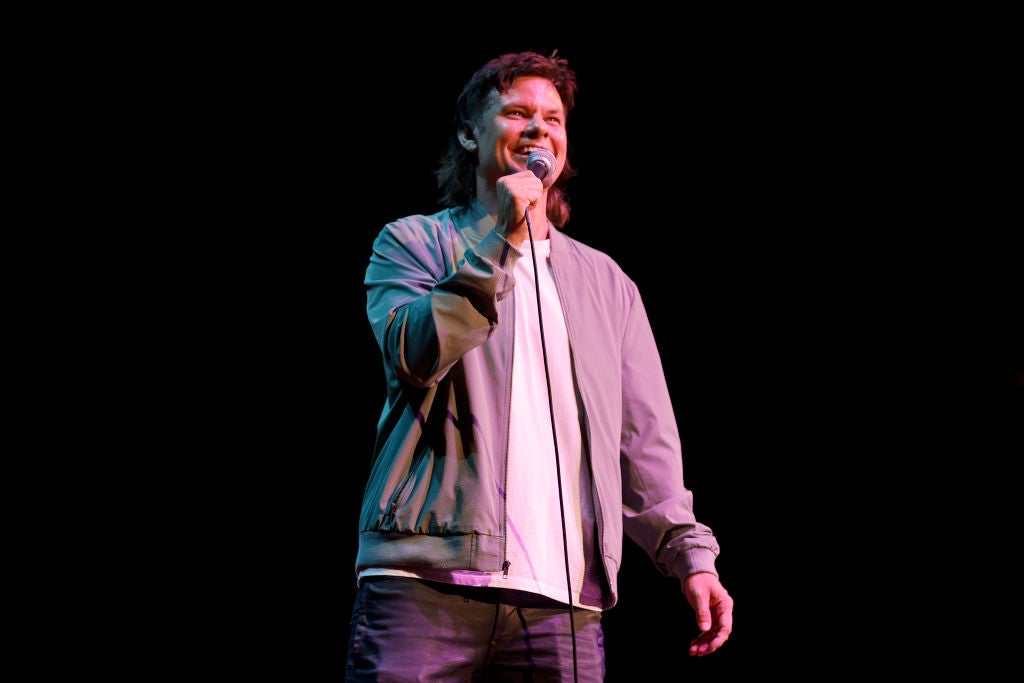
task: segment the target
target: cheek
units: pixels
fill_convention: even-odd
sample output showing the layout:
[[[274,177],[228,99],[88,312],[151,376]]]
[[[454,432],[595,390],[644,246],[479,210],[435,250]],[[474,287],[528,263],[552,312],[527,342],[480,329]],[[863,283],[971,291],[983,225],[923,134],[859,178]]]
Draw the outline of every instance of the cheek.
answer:
[[[567,153],[568,147],[567,138],[563,131],[562,133],[552,134],[551,138],[552,142],[552,145],[558,153],[559,158],[564,159]]]
[[[500,139],[517,138],[521,136],[527,124],[522,121],[518,121],[510,119],[502,118],[495,122],[493,129],[495,137]]]

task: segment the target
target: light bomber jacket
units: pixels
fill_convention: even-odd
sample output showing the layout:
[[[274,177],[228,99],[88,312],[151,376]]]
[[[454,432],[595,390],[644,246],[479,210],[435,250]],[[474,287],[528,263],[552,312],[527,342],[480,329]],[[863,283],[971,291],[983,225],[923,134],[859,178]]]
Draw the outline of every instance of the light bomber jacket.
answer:
[[[499,573],[504,565],[506,532],[504,497],[514,338],[514,266],[523,254],[493,230],[495,222],[476,200],[470,206],[411,216],[387,224],[375,240],[365,276],[368,318],[381,351],[387,384],[386,402],[379,419],[373,459],[361,507],[356,571],[371,567],[457,569]],[[684,486],[680,437],[654,336],[637,286],[610,257],[550,227],[550,262],[568,332],[581,410],[582,440],[592,471],[600,553],[611,591],[601,606],[607,610],[618,601],[617,576],[621,560],[623,531],[643,548],[661,573],[681,579],[701,570],[715,574],[719,545],[711,529],[695,520],[691,492]]]

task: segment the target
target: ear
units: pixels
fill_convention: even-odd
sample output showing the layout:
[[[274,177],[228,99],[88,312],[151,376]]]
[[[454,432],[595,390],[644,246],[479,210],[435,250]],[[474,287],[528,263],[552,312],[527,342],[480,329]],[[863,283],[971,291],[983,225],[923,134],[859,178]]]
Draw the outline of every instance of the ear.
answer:
[[[461,146],[466,150],[472,152],[477,150],[477,143],[473,138],[471,132],[464,130],[459,130],[457,134]]]

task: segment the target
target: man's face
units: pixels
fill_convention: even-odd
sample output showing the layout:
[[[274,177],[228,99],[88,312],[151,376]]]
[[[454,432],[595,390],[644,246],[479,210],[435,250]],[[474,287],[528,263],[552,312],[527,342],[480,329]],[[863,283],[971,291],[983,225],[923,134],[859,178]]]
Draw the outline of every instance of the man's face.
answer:
[[[513,82],[512,86],[504,93],[493,91],[472,132],[478,147],[478,173],[485,177],[489,187],[493,187],[499,177],[528,169],[526,163],[530,149],[541,148],[549,150],[557,157],[556,168],[545,177],[544,184],[549,187],[557,178],[565,165],[567,140],[564,108],[557,90],[549,80],[539,77],[522,77]]]

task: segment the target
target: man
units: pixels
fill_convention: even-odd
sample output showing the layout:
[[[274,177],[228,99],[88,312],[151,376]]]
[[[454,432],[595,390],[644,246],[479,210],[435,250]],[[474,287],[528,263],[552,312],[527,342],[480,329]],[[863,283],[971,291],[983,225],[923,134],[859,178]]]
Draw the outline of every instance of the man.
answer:
[[[386,225],[376,239],[365,277],[368,317],[382,354],[388,390],[359,521],[358,590],[352,611],[347,680],[603,680],[605,669],[601,615],[618,600],[617,578],[624,532],[645,549],[661,573],[678,577],[700,630],[688,653],[700,657],[718,650],[731,634],[733,601],[716,574],[718,543],[710,528],[694,519],[691,492],[684,486],[680,439],[655,340],[637,287],[612,259],[562,232],[571,214],[563,183],[574,174],[568,159],[567,117],[574,104],[577,78],[564,58],[527,52],[502,55],[477,70],[458,97],[455,129],[438,173],[445,209],[431,215],[410,215]]]

